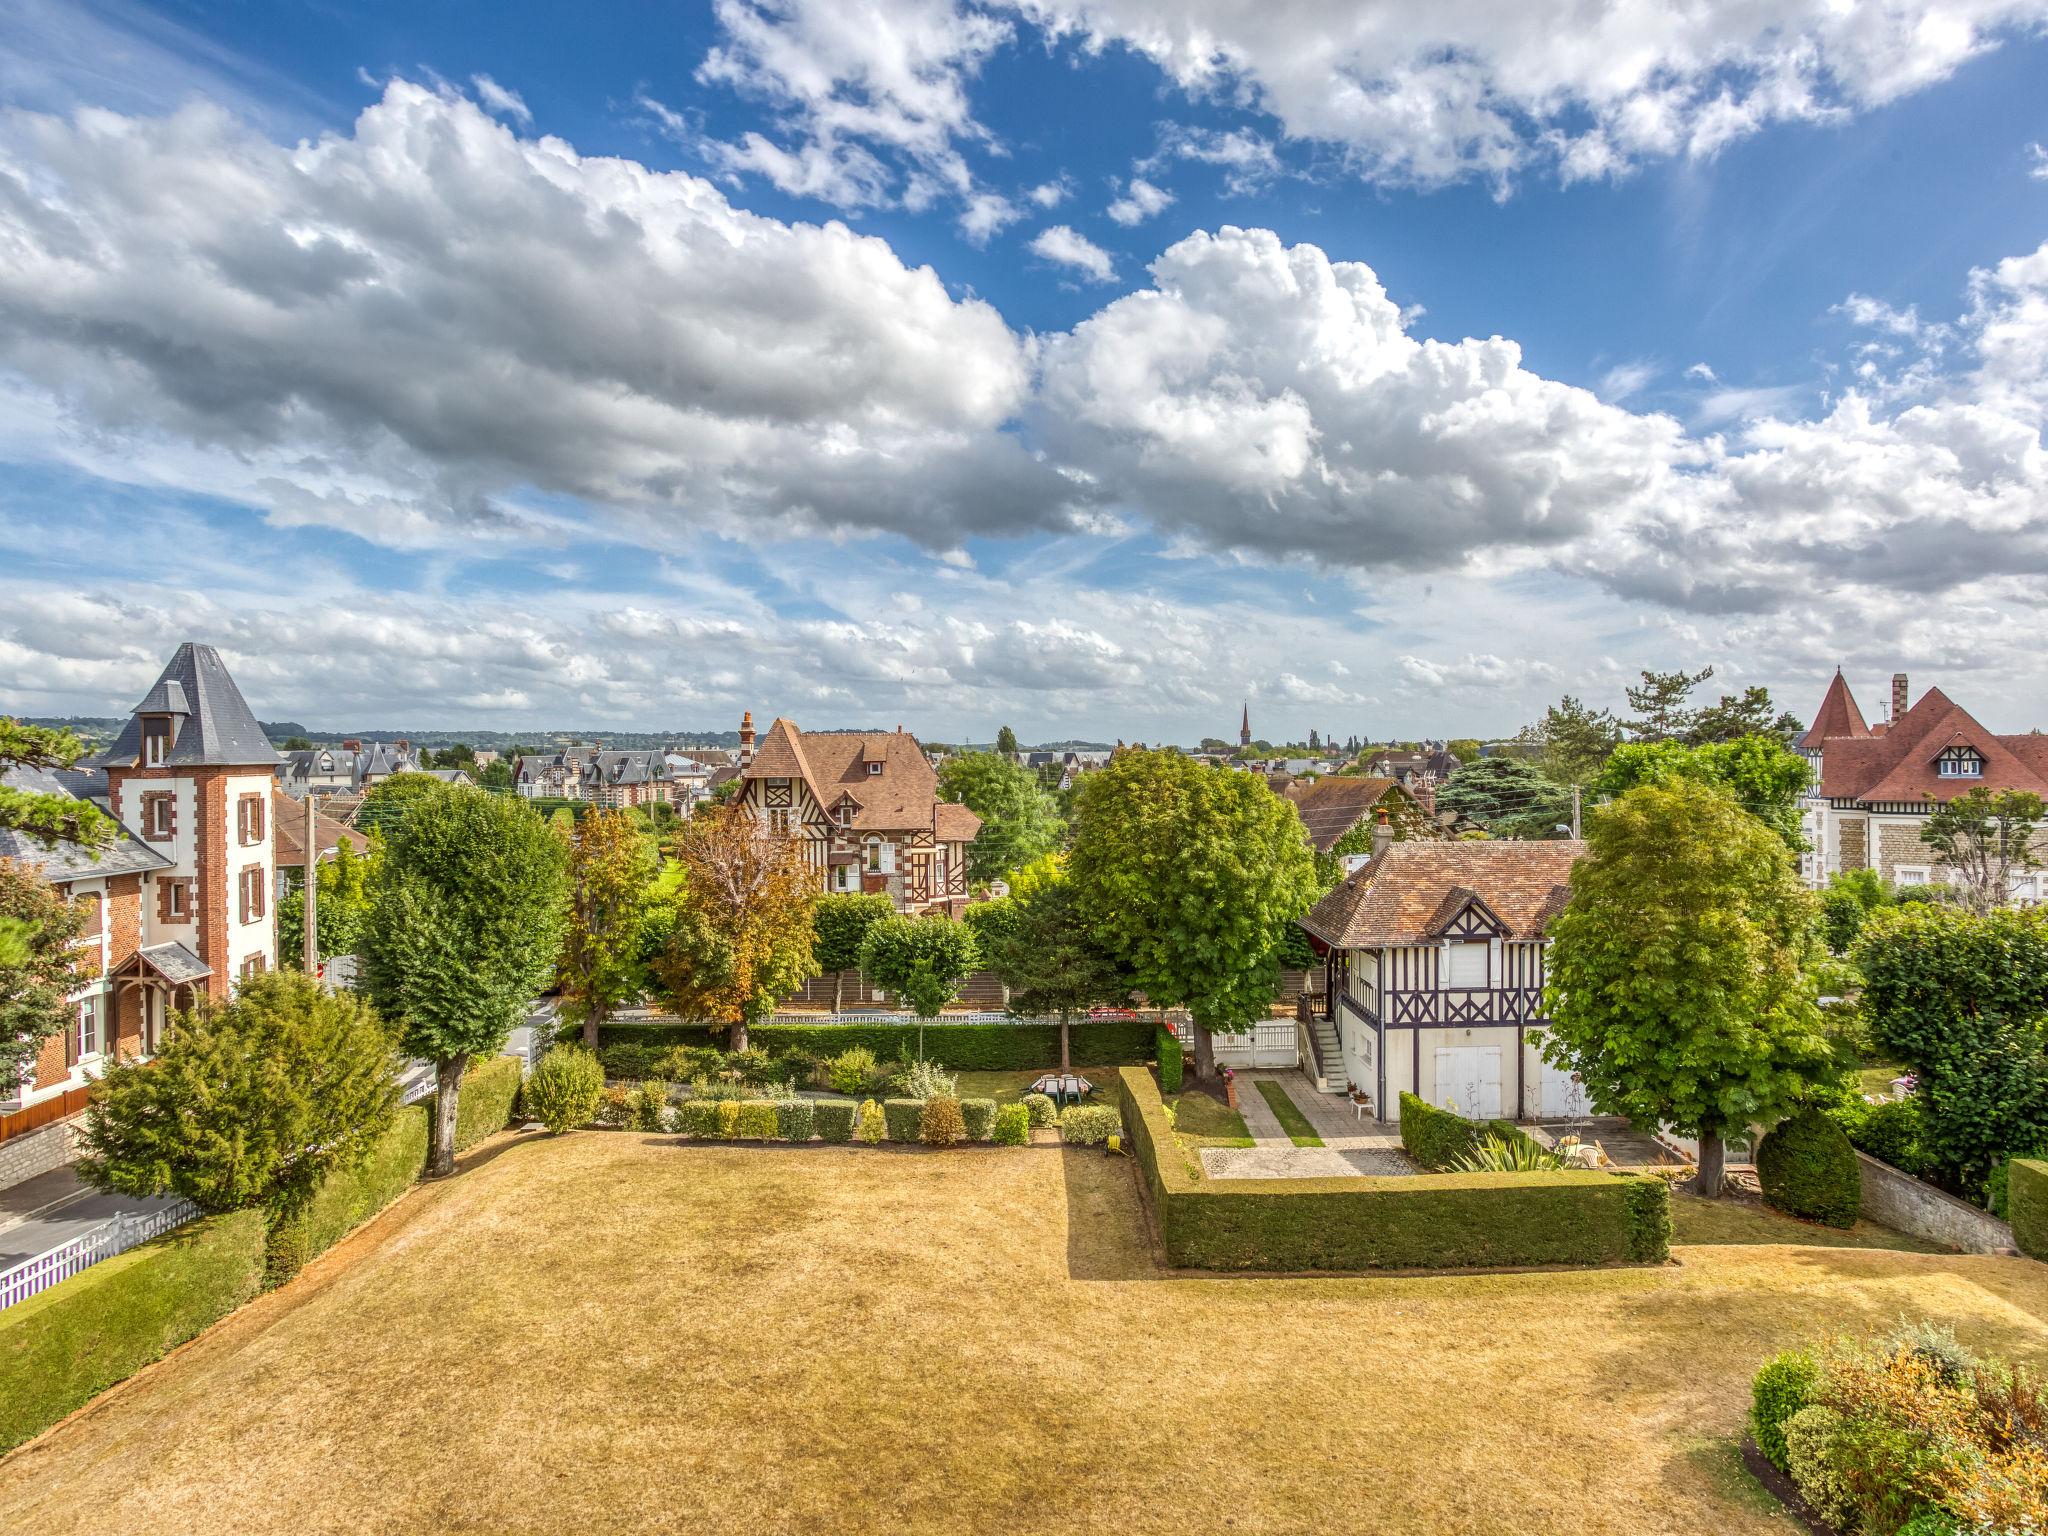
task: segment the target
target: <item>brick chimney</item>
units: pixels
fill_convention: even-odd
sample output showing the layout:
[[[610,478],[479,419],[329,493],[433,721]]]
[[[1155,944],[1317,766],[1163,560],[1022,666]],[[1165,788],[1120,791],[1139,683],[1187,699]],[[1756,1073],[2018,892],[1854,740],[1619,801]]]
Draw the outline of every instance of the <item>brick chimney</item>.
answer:
[[[1390,822],[1388,809],[1383,805],[1377,809],[1371,844],[1372,856],[1377,857],[1389,847],[1394,839],[1394,834]]]
[[[1894,722],[1900,719],[1908,710],[1908,674],[1901,672],[1893,674],[1891,698],[1891,717]]]
[[[750,766],[754,755],[755,733],[750,710],[743,713],[739,734],[739,765],[742,770]]]

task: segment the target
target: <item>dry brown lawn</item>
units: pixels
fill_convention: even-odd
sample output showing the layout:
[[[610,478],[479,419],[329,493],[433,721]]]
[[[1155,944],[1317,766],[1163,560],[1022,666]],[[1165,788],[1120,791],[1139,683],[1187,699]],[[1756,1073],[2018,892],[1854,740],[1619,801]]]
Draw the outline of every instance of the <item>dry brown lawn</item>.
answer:
[[[1155,1269],[1129,1163],[1083,1150],[745,1149],[588,1133],[511,1141],[455,1181],[416,1192],[350,1247],[0,1464],[0,1530],[124,1532],[816,1532],[820,1533],[1237,1532],[1790,1533],[1741,1472],[1733,1454],[1754,1366],[1775,1349],[1830,1328],[1883,1328],[1902,1314],[1933,1315],[1974,1343],[2048,1365],[2048,1267],[2020,1260],[1815,1246],[1693,1245],[1660,1270],[1287,1280],[1180,1278]]]

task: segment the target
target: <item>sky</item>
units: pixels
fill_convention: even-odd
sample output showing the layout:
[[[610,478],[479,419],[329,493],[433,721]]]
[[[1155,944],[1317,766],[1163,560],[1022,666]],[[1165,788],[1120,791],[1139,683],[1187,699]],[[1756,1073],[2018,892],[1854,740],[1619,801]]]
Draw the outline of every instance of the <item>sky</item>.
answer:
[[[1246,701],[1261,738],[1505,735],[1566,692],[1612,708],[1639,669],[1714,666],[1714,690],[1759,684],[1807,715],[1840,665],[1876,719],[1895,670],[1943,688],[1995,730],[2048,725],[2048,0],[1760,0],[1682,8],[1655,0],[1294,0],[717,0],[687,3],[18,0],[0,12],[0,709],[37,715],[125,712],[182,638],[217,644],[260,716],[320,726],[730,730],[743,709],[812,726],[901,724],[928,737],[1187,741],[1233,734]]]

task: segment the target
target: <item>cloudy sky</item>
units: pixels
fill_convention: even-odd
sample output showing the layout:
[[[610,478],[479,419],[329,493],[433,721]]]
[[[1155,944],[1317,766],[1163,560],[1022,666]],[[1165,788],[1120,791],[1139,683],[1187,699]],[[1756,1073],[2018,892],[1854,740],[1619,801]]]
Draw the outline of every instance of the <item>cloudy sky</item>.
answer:
[[[0,708],[39,714],[127,709],[181,637],[219,644],[260,714],[322,725],[729,729],[743,708],[815,724],[905,724],[928,735],[1179,739],[1232,733],[1245,698],[1261,736],[1508,732],[1566,690],[1610,705],[1637,668],[1714,664],[1728,684],[1765,683],[1803,713],[1841,663],[1874,715],[1893,669],[1941,684],[1996,728],[2048,727],[2048,0],[1524,0],[989,0],[721,0],[661,3],[17,0],[0,13]]]

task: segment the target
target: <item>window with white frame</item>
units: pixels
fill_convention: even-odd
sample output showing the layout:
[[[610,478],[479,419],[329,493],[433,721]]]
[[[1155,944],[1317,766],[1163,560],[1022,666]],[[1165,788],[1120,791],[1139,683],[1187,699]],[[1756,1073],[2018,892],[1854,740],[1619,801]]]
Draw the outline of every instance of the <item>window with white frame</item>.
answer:
[[[1459,942],[1447,945],[1445,955],[1445,985],[1454,988],[1475,988],[1489,985],[1490,961],[1490,944],[1483,942]]]
[[[1950,748],[1943,752],[1938,761],[1938,773],[1940,777],[1975,778],[1983,776],[1984,758],[1968,748]]]
[[[148,717],[143,723],[143,760],[146,767],[162,766],[167,760],[173,741],[172,725],[168,717]]]
[[[102,994],[94,993],[83,999],[80,1005],[77,1055],[80,1060],[98,1056],[103,1048],[102,1035]]]

